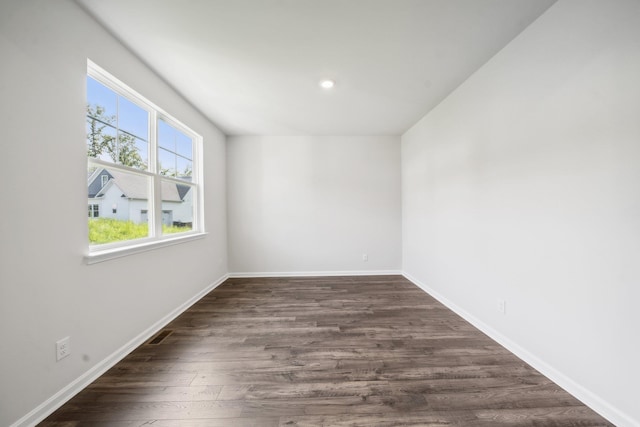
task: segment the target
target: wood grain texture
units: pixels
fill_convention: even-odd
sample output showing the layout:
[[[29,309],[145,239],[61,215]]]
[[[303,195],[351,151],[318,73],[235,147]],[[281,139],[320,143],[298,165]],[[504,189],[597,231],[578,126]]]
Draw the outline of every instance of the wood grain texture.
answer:
[[[401,276],[368,276],[364,277],[275,278],[230,279],[165,327],[173,332],[158,344],[142,345],[45,420],[41,426],[155,426],[215,427],[398,426],[610,426],[610,423]]]

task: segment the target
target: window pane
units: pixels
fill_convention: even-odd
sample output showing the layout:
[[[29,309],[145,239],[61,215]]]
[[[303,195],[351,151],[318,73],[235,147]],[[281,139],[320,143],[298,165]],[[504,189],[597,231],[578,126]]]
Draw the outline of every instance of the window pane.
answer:
[[[119,97],[118,114],[118,125],[119,129],[135,136],[143,140],[148,141],[149,113],[124,97]]]
[[[177,135],[176,142],[176,153],[186,158],[191,160],[193,158],[192,153],[192,139],[180,132],[176,131]]]
[[[191,231],[193,228],[193,220],[194,216],[193,207],[193,199],[195,191],[193,186],[185,184],[179,184],[166,180],[162,180],[161,186],[162,196],[162,226],[163,234],[170,234]]]
[[[139,168],[144,170],[148,169],[148,158],[149,144],[147,141],[136,138],[135,145],[138,152],[143,163],[143,167]]]
[[[87,77],[87,148],[88,156],[140,169],[147,169],[148,161],[148,143],[149,113],[124,97],[117,94],[92,78]]]
[[[123,132],[119,132],[118,145],[118,163],[127,166],[139,169],[146,170],[148,162],[148,143]]]
[[[89,240],[91,245],[101,244],[143,238],[149,236],[148,218],[141,213],[148,210],[148,204],[150,185],[150,181],[147,177],[110,168],[98,167],[89,164],[88,194],[89,216]],[[109,179],[102,179],[105,175]]]
[[[158,145],[163,148],[175,152],[176,148],[175,141],[175,129],[159,118],[158,123]]]
[[[158,136],[159,146],[184,157],[190,160],[193,160],[193,142],[191,138],[173,127],[161,119],[158,119]]]
[[[117,112],[117,94],[110,89],[90,77],[87,77],[87,93],[88,115],[102,119],[109,123],[115,123],[115,119]]]
[[[87,132],[87,153],[89,157],[96,158],[107,161],[114,162],[117,157],[116,140],[116,132],[115,128],[102,122],[97,119],[91,117],[87,117],[87,122],[86,126]]]
[[[158,150],[159,170],[161,175],[170,176],[176,176],[176,155],[160,147]]]
[[[179,156],[177,156],[177,177],[186,180],[191,181],[193,173],[193,166],[192,161]]]

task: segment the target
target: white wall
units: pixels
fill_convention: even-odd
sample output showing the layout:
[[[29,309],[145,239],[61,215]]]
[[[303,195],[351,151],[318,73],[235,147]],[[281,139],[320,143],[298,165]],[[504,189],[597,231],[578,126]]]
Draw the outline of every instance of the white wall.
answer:
[[[561,383],[619,425],[640,425],[640,371],[639,306],[640,294],[640,1],[561,0],[402,137],[403,268],[409,275],[469,315],[497,336],[502,336]],[[498,299],[506,299],[507,315],[497,312]]]
[[[308,137],[230,137],[227,144],[229,243],[229,259],[230,271],[240,273],[371,271],[399,270],[401,263],[400,220],[400,137]],[[362,253],[368,253],[368,262],[362,261]]]
[[[0,312],[0,425],[6,426],[18,420],[205,288],[226,274],[225,140],[222,134],[69,0],[3,0],[0,4],[0,140],[3,161],[0,170]],[[83,261],[87,246],[86,155],[84,128],[86,58],[91,59],[204,136],[206,229],[210,234],[204,239],[88,266]],[[71,335],[72,356],[55,362],[55,340]]]

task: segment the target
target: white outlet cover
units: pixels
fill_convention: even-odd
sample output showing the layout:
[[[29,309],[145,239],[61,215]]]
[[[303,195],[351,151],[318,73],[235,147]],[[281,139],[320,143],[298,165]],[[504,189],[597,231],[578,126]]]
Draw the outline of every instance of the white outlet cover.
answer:
[[[66,337],[56,342],[56,360],[58,361],[70,355],[71,354],[71,350],[70,337]]]
[[[506,301],[504,300],[499,300],[498,303],[498,309],[502,314],[506,314]]]

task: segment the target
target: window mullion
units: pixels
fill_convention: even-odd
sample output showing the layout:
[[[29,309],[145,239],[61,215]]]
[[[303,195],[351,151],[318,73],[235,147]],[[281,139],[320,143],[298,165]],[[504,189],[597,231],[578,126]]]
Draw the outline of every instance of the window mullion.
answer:
[[[192,158],[195,160],[192,163],[192,181],[195,186],[195,196],[193,200],[193,214],[194,212],[193,223],[194,228],[200,231],[204,231],[204,215],[203,192],[203,171],[202,167],[203,161],[202,142],[201,137],[195,137],[192,146]],[[200,159],[199,161],[195,161],[196,159]]]
[[[120,96],[118,94],[116,97],[116,118],[115,135],[116,139],[115,144],[115,156],[114,163],[120,164],[120,143],[119,120],[120,111],[119,113]]]
[[[157,128],[157,115],[156,111],[151,111],[149,123],[149,170],[153,173],[151,197],[149,209],[152,213],[150,216],[150,224],[152,236],[157,237],[162,236],[162,208],[161,181],[159,175],[158,147]]]

